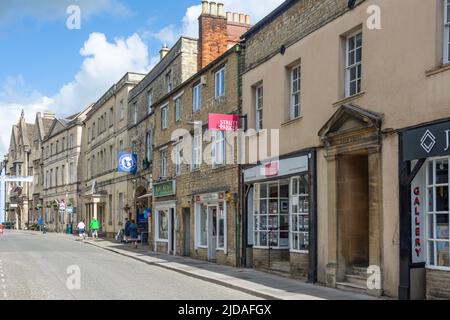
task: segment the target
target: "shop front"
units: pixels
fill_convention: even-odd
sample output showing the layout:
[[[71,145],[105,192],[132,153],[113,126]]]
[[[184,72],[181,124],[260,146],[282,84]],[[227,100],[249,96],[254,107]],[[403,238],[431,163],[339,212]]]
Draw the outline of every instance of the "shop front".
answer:
[[[177,231],[179,228],[178,218],[176,213],[177,211],[177,202],[175,198],[176,192],[176,180],[171,180],[160,183],[155,183],[153,186],[154,208],[153,222],[152,224],[153,228],[150,236],[153,240],[154,251],[164,253],[175,255],[180,253],[180,248],[177,248]]]
[[[316,240],[317,236],[315,194],[315,151],[309,151],[300,154],[264,163],[261,165],[245,169],[244,173],[246,213],[245,215],[246,235],[244,239],[247,243],[246,265],[265,270],[272,272],[282,273],[296,277],[307,279],[312,282],[316,282]]]
[[[225,197],[226,191],[217,192],[195,195],[195,210],[194,226],[195,234],[195,257],[201,259],[223,264],[227,264],[227,250],[228,246],[227,239],[228,222],[227,215],[227,205]]]
[[[446,120],[404,130],[400,134],[400,239],[401,243],[400,262],[400,279],[399,298],[404,299],[450,299],[450,237],[449,232],[450,200],[449,196],[450,178],[449,166],[450,160],[450,121]]]

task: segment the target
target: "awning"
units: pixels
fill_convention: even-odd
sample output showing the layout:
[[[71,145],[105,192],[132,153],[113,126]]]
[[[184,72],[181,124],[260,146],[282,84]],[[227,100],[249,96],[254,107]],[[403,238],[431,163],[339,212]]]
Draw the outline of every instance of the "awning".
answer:
[[[143,195],[137,198],[138,199],[140,200],[141,199],[151,198],[153,195],[152,193],[148,193],[148,194]]]

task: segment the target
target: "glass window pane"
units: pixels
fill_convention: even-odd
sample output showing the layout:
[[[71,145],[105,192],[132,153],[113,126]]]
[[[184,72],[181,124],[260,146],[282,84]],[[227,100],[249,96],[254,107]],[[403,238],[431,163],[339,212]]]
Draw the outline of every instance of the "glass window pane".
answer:
[[[275,216],[271,215],[273,216],[269,216],[268,224],[269,230],[279,230],[279,226],[278,215]]]
[[[267,184],[263,184],[261,185],[260,186],[260,198],[267,198]]]
[[[362,58],[362,48],[360,48],[356,50],[356,60],[357,64],[359,62],[361,62]]]
[[[434,246],[434,242],[430,241],[428,246],[429,262],[430,265],[435,265],[435,259]]]
[[[297,250],[299,250],[299,234],[293,234],[292,249]]]
[[[270,199],[269,202],[269,214],[277,214],[279,213],[278,206],[278,200],[276,199]]]
[[[289,198],[284,199],[280,200],[280,213],[283,214],[288,214],[289,212]]]
[[[260,237],[260,244],[258,245],[263,246],[267,246],[268,244],[268,233],[266,232],[261,232],[259,233]]]
[[[297,215],[292,215],[292,231],[295,232],[299,231],[298,226],[298,219],[300,218],[302,218]]]
[[[280,197],[283,198],[289,198],[289,182],[287,181],[285,181],[280,183]]]
[[[289,247],[289,233],[287,232],[280,232],[280,239],[279,246],[282,247]]]
[[[428,236],[430,239],[434,239],[434,216],[435,215],[431,214],[429,215],[428,216]]]
[[[437,266],[439,266],[450,267],[449,250],[449,242],[436,242],[437,254]]]
[[[433,190],[435,189],[431,188],[428,188],[428,211],[430,212],[434,212],[434,199]]]
[[[436,211],[439,212],[444,212],[449,211],[449,207],[448,190],[448,186],[438,186],[440,187],[436,187]]]
[[[449,215],[447,214],[436,214],[436,239],[444,239],[449,240]]]
[[[259,220],[259,224],[256,226],[258,226],[258,230],[263,231],[269,230],[268,229],[267,223],[268,219],[267,216],[260,216]]]
[[[303,223],[303,231],[309,231],[309,218],[308,216],[304,216]]]
[[[273,247],[278,247],[278,232],[274,232],[270,233],[270,246]]]
[[[362,33],[360,33],[355,37],[356,39],[356,47],[361,47],[362,45]]]
[[[267,214],[267,200],[260,200],[260,209],[259,207],[260,211],[260,214],[264,214],[263,215]]]
[[[351,38],[349,38],[349,50],[353,50],[355,47],[355,38],[353,37]]]
[[[446,159],[444,160],[437,160],[436,163],[436,184],[448,184],[448,160]]]
[[[289,215],[280,215],[280,230],[283,230],[288,231],[289,229]]]
[[[270,184],[269,187],[269,194],[270,198],[278,198],[278,183],[274,183],[276,184]]]

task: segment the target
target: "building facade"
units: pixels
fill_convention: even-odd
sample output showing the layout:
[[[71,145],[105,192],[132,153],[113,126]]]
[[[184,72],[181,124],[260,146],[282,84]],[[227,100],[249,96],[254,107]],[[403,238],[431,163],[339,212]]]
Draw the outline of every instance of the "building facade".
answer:
[[[128,191],[131,187],[126,175],[118,172],[118,156],[120,152],[125,152],[128,144],[128,134],[127,129],[129,116],[127,110],[129,92],[141,81],[144,75],[133,73],[127,73],[119,82],[112,87],[93,105],[91,110],[87,113],[83,128],[83,162],[86,169],[83,173],[82,198],[82,215],[87,225],[94,216],[100,223],[100,233],[111,238],[123,227],[125,219],[129,216],[126,209]]]
[[[292,261],[292,253],[310,255],[301,269],[309,269],[310,279],[330,286],[401,298],[448,297],[448,227],[445,183],[446,159],[405,152],[402,148],[402,139],[411,139],[409,128],[448,118],[450,100],[448,54],[448,1],[438,0],[428,2],[416,1],[328,1],[287,1],[244,36],[246,49],[243,79],[243,112],[248,115],[250,128],[279,129],[281,159],[276,165],[278,175],[306,164],[299,157],[292,166],[282,160],[292,154],[306,152],[314,169],[309,175],[309,188],[299,187],[295,176],[284,183],[286,202],[290,202],[287,225],[279,232],[288,231],[289,235],[283,250],[290,253],[288,272],[292,272],[300,265]],[[422,171],[419,195],[433,194],[427,200],[430,207],[417,209],[423,212],[423,219],[416,220],[411,214],[416,209],[408,199],[418,199],[405,176],[412,180],[417,172],[412,170],[420,157],[427,164],[429,181],[424,180],[426,168]],[[271,190],[271,185],[256,184],[249,206],[255,198],[266,201],[266,193],[270,205],[273,194],[283,200],[282,191]],[[431,154],[437,135],[425,127],[416,143]],[[253,261],[256,262],[262,235],[271,230],[264,227],[253,227],[254,235],[247,245],[253,245]],[[257,221],[265,211],[260,207],[249,211],[248,221]],[[417,260],[410,240],[416,234],[415,244],[420,243],[422,258]],[[400,22],[415,20],[414,36],[409,37],[407,24]],[[377,280],[367,286],[368,273]],[[273,167],[272,162],[265,160],[262,165]],[[405,6],[414,7],[412,11],[404,10]],[[421,52],[405,56],[404,52]],[[306,206],[304,197],[310,197]],[[263,249],[270,252],[267,244]]]
[[[34,125],[26,122],[23,110],[21,116],[17,124],[12,127],[10,142],[8,153],[5,157],[6,165],[6,175],[17,177],[28,177],[33,168],[32,160],[32,146]],[[28,182],[8,182],[6,189],[6,221],[15,222],[15,229],[27,229],[31,220],[30,213],[30,200],[32,200],[32,194],[30,190],[32,183]]]
[[[62,232],[67,231],[68,225],[76,225],[78,220],[80,207],[81,175],[83,169],[81,157],[83,126],[83,121],[91,107],[89,107],[80,113],[64,119],[55,118],[50,128],[48,133],[42,143],[43,175],[44,179],[43,184],[43,210],[44,208],[43,220],[49,231]]]

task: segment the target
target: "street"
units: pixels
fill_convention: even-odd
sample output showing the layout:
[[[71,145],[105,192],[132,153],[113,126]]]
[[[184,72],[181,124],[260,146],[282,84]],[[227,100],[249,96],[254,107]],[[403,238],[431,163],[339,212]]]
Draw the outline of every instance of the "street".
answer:
[[[39,300],[190,300],[246,300],[259,298],[244,293],[183,275],[172,271],[153,266],[71,239],[48,234],[44,235],[21,232],[6,231],[0,238],[0,300],[20,300],[24,299]],[[79,269],[79,289],[75,277]]]

